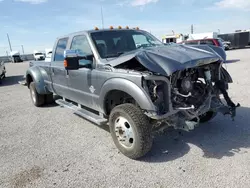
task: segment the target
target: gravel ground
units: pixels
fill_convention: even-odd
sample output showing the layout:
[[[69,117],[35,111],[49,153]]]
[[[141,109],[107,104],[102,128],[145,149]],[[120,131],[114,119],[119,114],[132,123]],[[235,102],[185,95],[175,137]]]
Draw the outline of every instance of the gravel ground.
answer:
[[[180,135],[177,131],[171,130],[156,137],[151,151],[145,158],[140,161],[131,160],[120,154],[114,145],[110,135],[105,127],[98,127],[87,121],[73,114],[70,110],[54,105],[38,108],[32,105],[28,89],[17,82],[22,79],[28,63],[7,64],[7,78],[0,87],[0,187],[6,188],[13,187],[106,187],[110,188],[117,187],[152,187],[156,188],[175,187],[228,187],[237,188],[250,187],[250,108],[250,99],[246,99],[250,94],[249,76],[250,70],[250,49],[227,51],[229,62],[225,65],[235,81],[230,86],[230,93],[234,101],[241,103],[242,107],[238,109],[238,115],[234,123],[230,118],[219,115],[212,121],[201,126],[190,132],[184,132]]]

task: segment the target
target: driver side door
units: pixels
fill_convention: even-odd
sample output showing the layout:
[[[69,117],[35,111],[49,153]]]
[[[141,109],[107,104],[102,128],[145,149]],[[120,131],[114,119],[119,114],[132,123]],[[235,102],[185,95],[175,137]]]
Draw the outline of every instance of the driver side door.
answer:
[[[68,85],[70,92],[70,96],[73,101],[81,104],[90,108],[94,107],[93,106],[94,89],[94,85],[93,87],[91,82],[92,74],[92,62],[93,61],[84,59],[79,61],[80,68],[77,70],[68,70]],[[78,50],[79,54],[85,56],[87,56],[92,55],[92,51],[87,39],[88,38],[84,35],[78,35],[73,37],[72,42],[70,48],[72,50]]]

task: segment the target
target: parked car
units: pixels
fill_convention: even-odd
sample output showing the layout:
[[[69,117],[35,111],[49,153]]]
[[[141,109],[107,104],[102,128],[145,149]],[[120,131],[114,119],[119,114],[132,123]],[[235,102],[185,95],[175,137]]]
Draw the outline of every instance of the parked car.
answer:
[[[231,42],[230,41],[226,41],[221,38],[218,39],[222,42],[222,43],[224,47],[225,50],[227,50],[231,49]]]
[[[24,62],[23,61],[22,59],[19,51],[11,51],[10,54],[10,61],[14,63],[20,62]]]
[[[45,54],[41,52],[36,52],[33,54],[35,61],[44,60],[45,60]]]
[[[180,42],[183,44],[192,45],[198,45],[196,44],[201,45],[201,44],[204,45],[211,45],[224,48],[224,46],[221,40],[222,39],[214,38],[205,38],[205,39],[189,40],[184,41]]]
[[[6,70],[4,61],[1,61],[0,64],[0,81],[1,83],[2,79],[4,79],[6,75]]]
[[[225,62],[227,56],[225,51],[225,47],[222,43],[220,39],[201,39],[199,40],[191,40],[183,41],[181,44],[189,45],[194,46],[200,45],[200,49],[201,48],[205,47],[206,49],[206,46],[210,46],[211,50],[212,49],[222,57]]]
[[[26,73],[26,82],[30,92],[32,102],[35,106],[40,107],[53,101],[53,94],[62,97],[56,100],[57,103],[72,110],[77,114],[99,125],[109,125],[111,135],[116,146],[126,157],[137,159],[143,156],[151,149],[153,141],[152,133],[165,127],[171,126],[177,129],[192,130],[201,123],[213,119],[218,112],[229,114],[234,118],[237,105],[232,102],[227,92],[228,84],[233,82],[231,76],[222,66],[224,60],[208,46],[206,51],[200,44],[195,47],[185,45],[165,45],[150,33],[138,29],[105,29],[101,30],[97,29],[69,34],[58,38],[55,42],[51,62],[42,62],[32,63]],[[226,104],[221,101],[220,95],[224,96]]]

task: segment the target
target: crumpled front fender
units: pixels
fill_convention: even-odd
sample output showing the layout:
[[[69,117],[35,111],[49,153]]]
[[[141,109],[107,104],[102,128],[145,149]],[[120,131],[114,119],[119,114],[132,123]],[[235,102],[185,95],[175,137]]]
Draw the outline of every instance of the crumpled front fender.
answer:
[[[143,89],[138,86],[132,82],[128,80],[121,78],[114,78],[105,82],[102,87],[99,99],[99,104],[101,104],[101,108],[104,109],[105,109],[105,99],[108,93],[113,90],[117,90],[122,91],[128,94],[132,97],[133,97],[140,107],[142,109],[148,111],[156,111],[156,109],[150,98]]]

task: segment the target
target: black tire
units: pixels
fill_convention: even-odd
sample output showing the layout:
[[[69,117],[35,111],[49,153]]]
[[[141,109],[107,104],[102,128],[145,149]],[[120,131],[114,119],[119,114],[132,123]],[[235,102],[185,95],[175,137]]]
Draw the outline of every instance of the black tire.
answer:
[[[54,99],[53,94],[49,94],[45,95],[45,102],[46,104],[50,104],[54,103]]]
[[[122,104],[113,108],[109,117],[109,126],[111,135],[116,146],[120,151],[122,154],[132,159],[137,159],[143,156],[150,151],[153,142],[152,133],[152,126],[150,125],[148,117],[144,115],[141,109],[132,104]],[[116,122],[120,120],[119,118],[124,118],[127,120],[129,128],[131,128],[132,132],[133,132],[133,140],[131,140],[132,138],[124,138],[127,136],[121,137],[117,136],[117,134],[120,134],[120,128],[117,132]],[[120,138],[128,139],[129,143],[127,144],[131,144],[131,147],[127,147],[122,144],[118,139],[122,139]],[[123,125],[127,126],[126,122]],[[127,133],[125,130],[125,134],[127,135]],[[121,134],[124,135],[124,132]]]
[[[38,107],[42,106],[45,102],[45,95],[43,95],[39,94],[36,90],[35,84],[36,83],[32,82],[30,84],[30,93],[33,104]]]
[[[209,111],[199,117],[200,119],[200,123],[204,123],[209,121],[213,119],[213,117],[214,119],[217,114],[218,113],[213,111]]]

